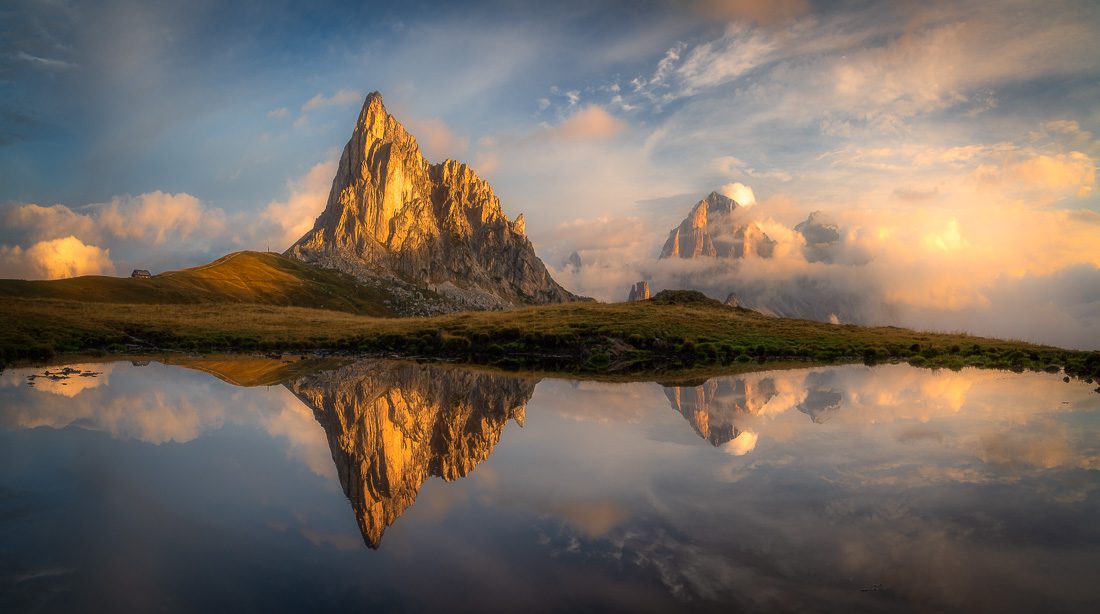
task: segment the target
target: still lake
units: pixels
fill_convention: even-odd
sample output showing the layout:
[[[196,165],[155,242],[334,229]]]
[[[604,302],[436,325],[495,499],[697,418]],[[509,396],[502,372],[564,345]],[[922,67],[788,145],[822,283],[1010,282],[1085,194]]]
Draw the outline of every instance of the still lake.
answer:
[[[915,369],[905,365],[845,366],[762,372],[692,382],[620,384],[515,378],[498,373],[370,359],[297,374],[274,386],[262,376],[271,365],[199,361],[183,366],[121,362],[4,371],[0,376],[0,611],[488,611],[1100,611],[1100,398],[1091,385],[1055,374]]]

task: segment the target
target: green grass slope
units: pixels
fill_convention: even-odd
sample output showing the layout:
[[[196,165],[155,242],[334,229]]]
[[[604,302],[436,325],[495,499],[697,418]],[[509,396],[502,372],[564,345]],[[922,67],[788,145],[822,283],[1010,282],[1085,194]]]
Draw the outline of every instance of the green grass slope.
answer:
[[[90,276],[44,281],[0,280],[0,301],[14,299],[48,299],[99,303],[152,304],[244,303],[321,308],[367,315],[383,316],[394,315],[383,303],[385,296],[376,289],[358,284],[352,277],[342,273],[312,266],[277,254],[243,251],[230,254],[203,266],[159,274],[148,279]]]
[[[1100,378],[1100,352],[1082,352],[1019,342],[952,334],[927,333],[892,327],[865,327],[769,317],[743,309],[727,307],[696,292],[662,292],[651,300],[617,304],[577,303],[532,307],[500,312],[468,312],[428,318],[377,318],[327,310],[261,305],[115,305],[106,310],[102,304],[52,300],[13,299],[0,302],[0,358],[7,360],[44,360],[58,352],[125,351],[181,350],[187,352],[234,351],[239,352],[320,350],[442,359],[514,369],[551,371],[605,376],[616,373],[664,373],[764,363],[831,363],[900,360],[918,366],[960,368],[967,366],[1008,369],[1064,370],[1071,375]]]

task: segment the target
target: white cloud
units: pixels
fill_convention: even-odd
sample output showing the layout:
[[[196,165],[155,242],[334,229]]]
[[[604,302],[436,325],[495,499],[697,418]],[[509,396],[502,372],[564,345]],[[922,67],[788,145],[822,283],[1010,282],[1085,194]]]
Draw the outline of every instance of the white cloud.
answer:
[[[45,207],[34,204],[16,204],[0,207],[3,229],[0,233],[0,249],[4,249],[5,274],[34,278],[44,278],[101,273],[114,274],[117,263],[127,263],[143,269],[175,262],[183,255],[210,257],[210,251],[231,246],[240,234],[240,228],[228,229],[224,210],[204,205],[197,197],[184,193],[172,194],[156,191],[139,195],[113,197],[109,203],[93,204],[73,209],[63,205]]]
[[[598,105],[589,105],[572,114],[558,125],[543,131],[542,136],[552,138],[580,141],[587,140],[602,140],[615,137],[627,129],[627,124],[614,116]]]
[[[335,158],[315,165],[301,178],[288,182],[289,197],[285,200],[269,202],[260,217],[269,226],[264,229],[264,239],[274,244],[276,251],[285,250],[312,228],[315,220],[324,209],[339,160]]]
[[[753,451],[758,443],[758,436],[755,432],[747,431],[743,431],[733,439],[725,443],[721,446],[721,450],[726,453],[735,456],[743,456]]]
[[[327,97],[321,93],[317,94],[301,106],[301,112],[304,114],[325,107],[344,107],[362,103],[365,97],[362,93],[356,90],[342,89],[332,95]]]
[[[63,70],[71,69],[77,67],[76,64],[62,60],[51,58],[40,57],[21,51],[15,55],[18,59],[35,65],[50,69]]]
[[[18,246],[0,245],[0,276],[7,278],[36,279],[57,279],[84,275],[115,274],[115,267],[111,260],[109,250],[85,244],[72,235],[64,237],[37,242],[25,249]]]
[[[172,194],[156,191],[135,197],[116,197],[99,211],[97,218],[100,226],[115,237],[137,239],[154,246],[164,245],[169,239],[186,240],[194,234],[200,233],[206,236],[213,236],[221,233],[225,224],[224,211],[205,207],[198,198],[186,193]]]
[[[747,207],[752,206],[756,201],[755,195],[751,187],[739,182],[736,182],[723,185],[719,191],[724,195],[734,200],[740,205]]]

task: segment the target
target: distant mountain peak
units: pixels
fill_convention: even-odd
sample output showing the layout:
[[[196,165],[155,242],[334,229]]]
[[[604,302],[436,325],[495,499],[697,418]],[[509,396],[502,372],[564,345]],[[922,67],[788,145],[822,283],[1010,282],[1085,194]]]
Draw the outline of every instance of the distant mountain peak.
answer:
[[[367,96],[339,163],[325,209],[311,230],[287,250],[287,255],[310,263],[341,270],[367,281],[395,279],[445,295],[452,310],[501,308],[524,304],[566,302],[576,298],[554,281],[526,237],[523,216],[510,222],[491,186],[466,164],[452,159],[432,165],[423,156],[414,137],[386,109],[378,91]]]
[[[719,258],[741,258],[753,255],[765,258],[771,258],[776,243],[754,222],[739,223],[733,214],[742,207],[734,200],[713,190],[707,197],[696,203],[681,224],[671,230],[658,259],[677,257],[686,258],[714,257]]]

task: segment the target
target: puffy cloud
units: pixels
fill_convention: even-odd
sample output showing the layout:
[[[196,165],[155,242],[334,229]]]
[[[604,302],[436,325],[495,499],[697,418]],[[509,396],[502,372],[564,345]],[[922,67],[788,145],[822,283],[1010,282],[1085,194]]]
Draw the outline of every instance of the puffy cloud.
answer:
[[[935,231],[925,235],[923,243],[928,249],[943,252],[948,252],[957,250],[967,245],[965,240],[960,233],[957,219],[952,217],[946,224],[943,230],[939,231]]]
[[[66,428],[71,426],[105,432],[116,438],[133,439],[153,444],[171,442],[184,443],[229,424],[244,424],[256,427],[270,436],[287,440],[287,456],[300,460],[311,472],[337,483],[335,468],[324,432],[309,409],[288,390],[281,386],[237,389],[213,380],[212,376],[155,365],[135,367],[125,363],[71,364],[81,370],[103,372],[97,377],[73,377],[56,383],[39,377],[34,388],[27,390],[23,378],[34,371],[27,369],[5,372],[0,385],[21,387],[14,399],[6,399],[5,411],[0,414],[0,424],[8,428]],[[133,394],[134,384],[139,381],[149,389]]]
[[[325,107],[344,107],[362,103],[364,96],[360,91],[348,89],[340,89],[331,96],[327,97],[323,93],[318,93],[301,106],[301,112],[304,114]]]
[[[751,187],[739,182],[724,184],[720,189],[721,193],[737,202],[739,204],[746,207],[753,205],[756,201],[755,195]]]
[[[114,274],[115,268],[111,260],[109,251],[93,245],[86,245],[72,235],[66,237],[36,242],[25,250],[18,246],[11,247],[0,244],[0,276],[11,278],[44,279],[57,279],[85,275]]]
[[[609,113],[602,107],[595,105],[589,105],[571,115],[558,125],[546,131],[545,135],[551,138],[580,141],[589,140],[601,140],[613,138],[623,132],[626,128],[626,124]]]
[[[755,432],[749,431],[743,431],[733,439],[725,443],[721,447],[722,451],[733,456],[743,456],[754,450],[758,441],[758,436]]]
[[[1100,214],[1087,210],[1038,207],[1002,196],[992,199],[978,187],[957,187],[939,194],[944,206],[910,208],[858,206],[835,208],[824,218],[836,226],[832,240],[810,246],[794,226],[805,221],[809,203],[774,197],[738,213],[737,224],[754,224],[776,242],[773,258],[714,260],[656,259],[656,252],[673,222],[655,222],[656,216],[613,217],[571,222],[546,237],[559,261],[576,249],[585,266],[554,272],[561,283],[574,291],[604,300],[623,300],[629,285],[646,278],[654,292],[667,288],[696,288],[720,300],[733,291],[744,305],[776,314],[863,324],[888,324],[1025,339],[1071,347],[1100,348],[1100,312],[1095,307],[1099,298],[1087,292],[1100,268]],[[693,199],[685,196],[673,210],[685,216]]]
[[[97,240],[100,236],[98,226],[95,219],[87,213],[75,211],[63,205],[41,206],[33,203],[16,205],[0,208],[0,218],[3,222],[4,232],[3,241],[17,240],[28,241],[37,241],[71,234],[82,237],[86,240]]]
[[[0,247],[4,255],[4,274],[33,278],[51,278],[89,274],[110,274],[117,270],[113,262],[131,264],[138,268],[150,268],[155,265],[179,267],[182,257],[197,265],[202,259],[223,255],[217,251],[232,247],[241,235],[236,229],[230,234],[223,209],[205,206],[197,197],[184,193],[172,194],[157,191],[134,196],[113,197],[110,202],[73,208],[62,205],[13,204],[0,207],[0,220],[4,221],[0,235]]]
[[[116,197],[98,212],[98,222],[108,233],[120,238],[138,239],[155,246],[163,245],[170,238],[184,240],[197,232],[210,236],[218,234],[224,229],[225,219],[223,210],[205,207],[198,198],[186,193],[172,194],[156,191],[135,197]]]
[[[273,241],[279,251],[287,248],[312,228],[315,220],[325,207],[338,162],[335,158],[315,165],[301,178],[288,182],[289,197],[283,201],[274,201],[267,204],[260,217],[269,227],[264,229],[265,239]]]
[[[1079,197],[1086,197],[1091,193],[1096,181],[1096,162],[1087,155],[1081,152],[1074,151],[1066,154],[1040,155],[1012,164],[1007,170],[1008,176],[1036,186],[1059,191],[1068,189],[1075,191]]]

